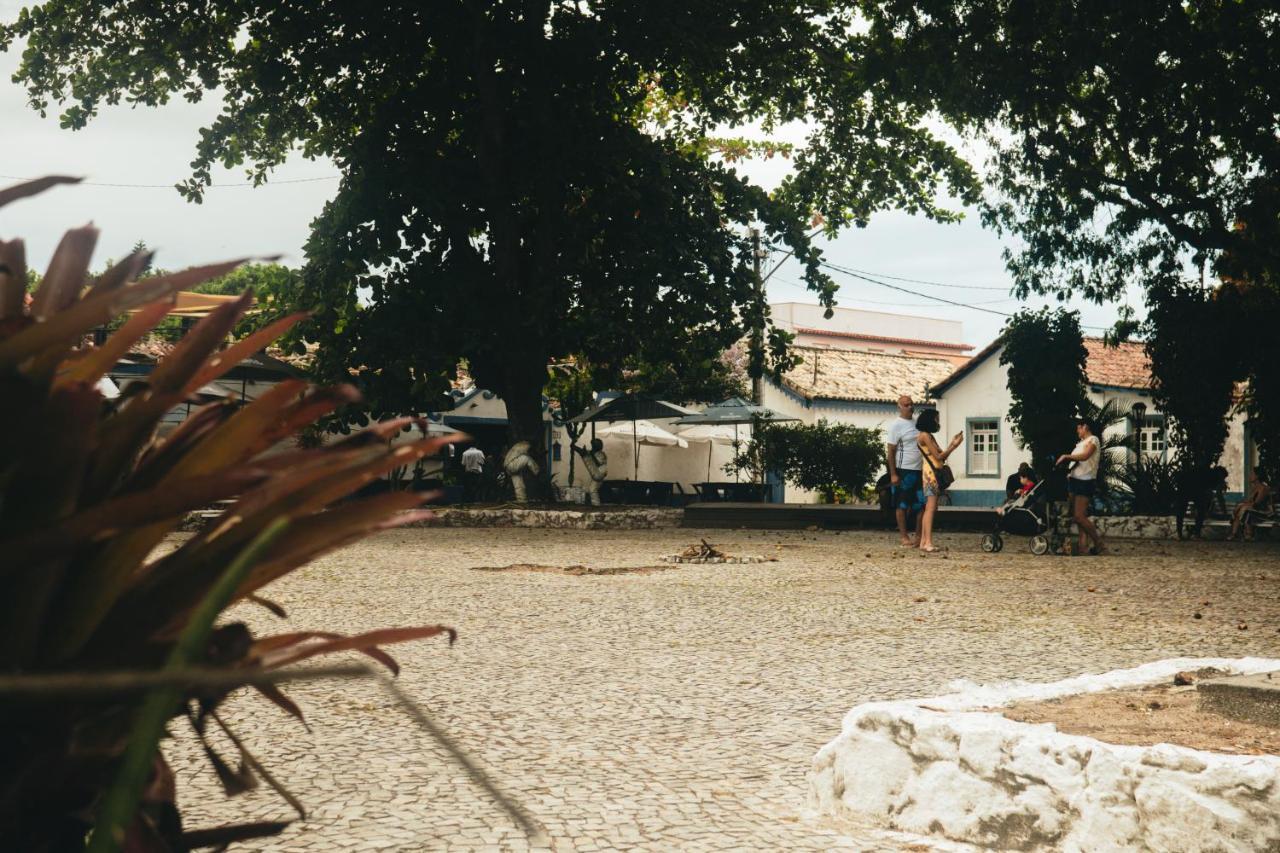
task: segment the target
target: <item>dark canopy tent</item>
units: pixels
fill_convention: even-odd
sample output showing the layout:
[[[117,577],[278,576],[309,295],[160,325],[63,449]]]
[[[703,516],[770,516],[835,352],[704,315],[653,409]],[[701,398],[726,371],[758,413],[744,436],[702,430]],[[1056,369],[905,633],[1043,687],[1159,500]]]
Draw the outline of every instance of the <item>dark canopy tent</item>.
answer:
[[[570,423],[586,423],[628,421],[632,421],[634,471],[633,475],[638,481],[638,450],[639,442],[636,436],[635,421],[642,420],[680,418],[697,414],[692,410],[669,402],[636,395],[622,395],[606,401],[569,420]]]
[[[675,422],[674,426],[687,426],[707,424],[737,425],[750,423],[757,418],[771,422],[800,420],[798,418],[779,415],[766,407],[754,404],[741,397],[733,397],[714,405],[699,413],[695,413],[681,418]]]
[[[702,425],[734,425],[734,447],[738,447],[738,425],[752,423],[757,419],[771,422],[794,421],[800,420],[794,417],[779,415],[763,406],[755,404],[741,397],[732,397],[714,405],[701,412],[683,417],[673,423],[675,427],[683,427]],[[707,454],[710,461],[710,447]]]

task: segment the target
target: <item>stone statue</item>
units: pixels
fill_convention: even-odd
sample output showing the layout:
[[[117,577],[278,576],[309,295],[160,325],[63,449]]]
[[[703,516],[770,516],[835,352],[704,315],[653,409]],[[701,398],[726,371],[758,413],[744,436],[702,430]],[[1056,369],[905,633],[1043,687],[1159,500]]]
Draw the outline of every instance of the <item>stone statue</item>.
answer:
[[[526,476],[537,476],[540,472],[540,467],[529,453],[530,445],[529,441],[518,441],[507,450],[502,465],[512,485],[516,501],[520,503],[528,503]]]
[[[603,449],[603,441],[597,438],[592,439],[590,452],[574,444],[573,450],[582,456],[583,465],[588,475],[588,481],[585,485],[586,497],[586,504],[594,506],[601,506],[600,491],[601,487],[608,474],[607,467],[607,455]]]

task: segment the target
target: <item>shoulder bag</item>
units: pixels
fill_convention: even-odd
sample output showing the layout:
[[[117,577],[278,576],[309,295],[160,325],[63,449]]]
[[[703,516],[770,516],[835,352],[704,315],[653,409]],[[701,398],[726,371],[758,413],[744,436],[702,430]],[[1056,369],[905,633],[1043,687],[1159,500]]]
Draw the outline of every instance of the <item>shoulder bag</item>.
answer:
[[[922,447],[922,455],[926,462],[932,470],[937,481],[939,493],[946,492],[955,481],[955,477],[949,465],[945,464],[940,467],[935,466],[928,453],[924,452]]]

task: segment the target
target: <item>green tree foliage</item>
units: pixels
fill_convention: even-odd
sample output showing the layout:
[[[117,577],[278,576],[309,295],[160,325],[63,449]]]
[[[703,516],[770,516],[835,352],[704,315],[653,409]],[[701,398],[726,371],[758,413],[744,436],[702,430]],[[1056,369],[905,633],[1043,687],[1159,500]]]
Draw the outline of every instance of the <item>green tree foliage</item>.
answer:
[[[600,369],[621,370],[627,359],[678,366],[709,362],[768,313],[753,285],[747,223],[761,227],[765,244],[794,250],[810,287],[829,305],[835,289],[804,233],[815,212],[834,230],[892,206],[947,221],[956,217],[935,202],[941,188],[968,202],[977,194],[968,165],[920,123],[926,113],[877,83],[868,65],[868,44],[853,10],[838,2],[698,4],[659,0],[404,3],[170,3],[162,15],[144,0],[116,2],[107,14],[91,0],[55,0],[24,10],[0,38],[29,40],[18,75],[38,110],[63,103],[62,124],[82,128],[104,102],[160,105],[175,95],[195,101],[216,90],[224,110],[198,139],[193,176],[181,189],[198,200],[215,164],[246,165],[260,182],[294,150],[335,160],[344,174],[336,196],[313,224],[303,285],[303,306],[316,309],[305,335],[321,344],[316,367],[321,377],[355,376],[374,415],[432,408],[458,358],[466,358],[477,382],[505,399],[513,436],[541,442],[540,399],[549,361],[580,352]],[[770,194],[737,173],[733,160],[762,148],[724,138],[723,129],[755,125],[767,132],[802,119],[810,136],[796,153],[777,146],[762,153],[793,154],[794,175]],[[775,329],[768,342],[771,367],[780,366],[788,335]]]
[[[1036,311],[1022,310],[1008,320],[1002,333],[1000,363],[1008,368],[1008,389],[1012,398],[1009,418],[1022,447],[1030,449],[1033,466],[1043,477],[1053,468],[1053,458],[1076,444],[1072,421],[1087,407],[1085,389],[1087,356],[1077,312],[1046,308]]]
[[[1166,417],[1166,429],[1178,452],[1179,466],[1186,473],[1205,472],[1217,463],[1226,440],[1238,366],[1239,304],[1233,289],[1224,289],[1216,296],[1196,286],[1169,281],[1159,285],[1149,308],[1149,336],[1145,346],[1152,365],[1154,403]]]
[[[880,431],[821,420],[816,424],[773,423],[757,420],[753,425],[751,439],[738,449],[733,460],[725,467],[728,472],[747,472],[758,480],[768,471],[778,471],[788,482],[800,488],[821,493],[827,502],[833,502],[838,489],[856,495],[871,483],[882,462],[883,446]]]
[[[1280,30],[1273,1],[1197,2],[1149,0],[1139,3],[984,0],[956,3],[945,0],[869,0],[861,4],[890,82],[914,104],[934,104],[956,126],[982,134],[995,152],[986,178],[994,191],[985,219],[1017,236],[1023,248],[1008,258],[1020,291],[1075,292],[1099,301],[1119,296],[1130,282],[1150,281],[1182,269],[1187,259],[1252,279],[1280,270],[1280,134],[1275,133],[1280,93],[1273,76],[1280,65]]]
[[[1249,377],[1249,387],[1260,389],[1248,411],[1259,432],[1280,421],[1277,395],[1272,339],[1276,325],[1263,325],[1264,312],[1249,312],[1230,330],[1221,325],[1211,298],[1194,296],[1178,283],[1192,267],[1275,294],[1280,290],[1280,87],[1274,84],[1280,61],[1280,18],[1269,0],[1202,2],[1147,0],[1139,3],[985,0],[954,3],[949,0],[868,0],[861,5],[888,84],[917,107],[932,103],[953,125],[980,136],[991,150],[984,221],[1017,237],[1020,248],[1006,257],[1018,291],[1078,295],[1100,302],[1120,298],[1132,283],[1144,288],[1149,310],[1146,332],[1163,354],[1154,366],[1157,382],[1184,407],[1181,431],[1199,461],[1219,448],[1229,381]],[[1125,309],[1116,330],[1125,335],[1139,328]],[[1235,365],[1225,358],[1237,340],[1246,346]],[[1208,390],[1201,400],[1194,396],[1198,381]],[[1183,383],[1186,396],[1171,389]]]
[[[1242,407],[1247,416],[1250,437],[1257,443],[1259,457],[1256,463],[1262,466],[1273,484],[1280,482],[1280,372],[1276,355],[1276,334],[1280,326],[1280,291],[1272,288],[1235,285],[1233,303],[1239,315],[1232,332],[1239,348],[1240,365],[1238,375],[1245,380]]]

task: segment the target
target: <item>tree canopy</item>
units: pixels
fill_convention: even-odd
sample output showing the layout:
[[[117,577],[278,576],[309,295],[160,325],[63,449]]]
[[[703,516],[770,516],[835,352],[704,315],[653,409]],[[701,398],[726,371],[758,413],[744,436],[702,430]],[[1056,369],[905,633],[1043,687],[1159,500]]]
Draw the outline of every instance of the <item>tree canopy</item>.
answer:
[[[1022,446],[1030,450],[1033,466],[1042,477],[1052,471],[1054,458],[1074,446],[1073,420],[1087,409],[1085,388],[1087,355],[1077,313],[1046,308],[1038,311],[1023,310],[1008,320],[1002,334],[1000,364],[1008,367],[1007,385],[1012,399],[1008,416]]]
[[[941,190],[974,202],[977,189],[969,166],[921,123],[926,113],[878,83],[867,63],[869,46],[852,9],[838,2],[695,4],[662,0],[347,3],[334,0],[297,5],[235,0],[218,3],[122,1],[108,7],[86,0],[52,0],[23,11],[0,39],[27,38],[19,75],[38,110],[61,104],[63,125],[82,128],[104,103],[164,104],[169,98],[222,97],[222,112],[197,140],[192,176],[180,189],[198,201],[215,165],[245,166],[261,182],[294,151],[331,158],[343,172],[339,190],[313,225],[299,301],[316,311],[303,334],[321,344],[317,368],[322,376],[356,376],[375,415],[432,408],[456,359],[465,357],[477,382],[503,397],[516,435],[540,441],[540,396],[550,359],[582,353],[602,379],[621,372],[630,358],[652,365],[706,364],[766,316],[767,305],[754,286],[748,224],[761,228],[764,244],[793,250],[811,287],[828,306],[835,291],[805,233],[817,213],[832,231],[894,206],[945,221],[956,216],[935,201]],[[792,176],[772,194],[744,178],[733,161],[744,153],[787,154],[787,148],[722,137],[806,121],[808,138],[794,153]],[[784,365],[787,334],[775,329],[751,370]]]
[[[1181,274],[1188,262],[1249,279],[1274,278],[1280,266],[1280,87],[1275,86],[1275,69],[1280,66],[1280,14],[1268,0],[1111,2],[979,0],[871,0],[861,3],[886,81],[914,103],[935,105],[955,126],[982,134],[992,149],[985,220],[1016,235],[1022,247],[1007,257],[1020,290],[1076,294],[1100,301],[1121,295],[1127,285]]]
[[[1101,0],[966,0],[865,0],[860,4],[882,82],[917,107],[932,105],[954,126],[981,139],[992,151],[985,173],[984,222],[1016,238],[1005,258],[1020,296],[1033,292],[1103,301],[1122,299],[1132,284],[1142,289],[1149,314],[1142,325],[1124,305],[1115,331],[1122,336],[1141,331],[1148,339],[1159,403],[1171,407],[1178,439],[1201,467],[1212,464],[1221,448],[1233,380],[1246,380],[1250,425],[1267,465],[1276,466],[1280,413],[1273,347],[1275,304],[1280,295],[1280,91],[1280,11],[1269,0],[1105,2]],[[1223,306],[1240,289],[1249,310]],[[1195,344],[1207,336],[1213,351]]]

